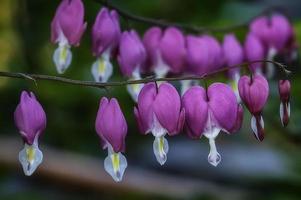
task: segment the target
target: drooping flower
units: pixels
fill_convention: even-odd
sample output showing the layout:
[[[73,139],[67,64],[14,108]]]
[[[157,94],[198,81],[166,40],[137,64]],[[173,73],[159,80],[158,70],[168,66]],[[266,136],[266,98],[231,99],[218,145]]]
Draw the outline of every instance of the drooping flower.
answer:
[[[148,57],[148,62],[147,62],[150,67],[155,73],[157,78],[162,78],[166,76],[168,72],[176,74],[183,72],[185,65],[185,58],[186,54],[185,43],[185,39],[181,31],[174,27],[170,27],[163,31],[158,27],[151,27],[145,34],[143,38],[143,42],[145,46]]]
[[[264,138],[264,121],[262,115],[263,108],[267,101],[269,93],[269,86],[267,80],[261,75],[256,75],[252,77],[251,78],[247,76],[242,76],[238,84],[239,93],[242,100],[252,115],[251,123],[251,127],[255,136],[257,140],[262,141]]]
[[[213,37],[208,35],[198,36],[200,37],[190,35],[186,37],[187,51],[187,62],[188,68],[187,70],[189,73],[201,76],[219,69],[222,65],[223,61],[223,54],[221,46],[217,40]],[[182,90],[182,94],[192,85],[191,81],[183,81]]]
[[[96,131],[99,136],[100,137],[103,149],[108,149],[108,156],[105,158],[104,163],[105,170],[111,175],[113,179],[117,182],[121,181],[124,173],[127,166],[127,161],[125,157],[121,152],[125,152],[125,138],[127,134],[127,124],[124,116],[121,110],[117,100],[113,97],[110,101],[105,97],[103,97],[100,102],[99,109],[97,115],[95,126]]]
[[[293,36],[293,30],[292,26],[289,21],[286,17],[280,14],[274,14],[270,17],[266,16],[261,16],[255,19],[250,25],[250,31],[258,37],[265,46],[267,50],[267,60],[273,60],[275,56],[285,48]],[[272,77],[274,73],[274,67],[272,63],[267,63],[267,76]]]
[[[118,13],[114,10],[110,11],[105,7],[100,10],[97,16],[94,24],[92,30],[92,47],[93,53],[97,58],[97,59],[92,66],[92,70],[91,71],[96,82],[107,82],[111,76],[113,72],[113,67],[110,61],[110,58],[115,51],[118,46],[121,33]]]
[[[149,83],[144,86],[139,95],[138,100],[138,104],[134,111],[139,128],[141,133],[146,134],[151,132],[155,138],[153,145],[153,150],[155,155],[158,162],[162,165],[166,162],[168,150],[169,148],[167,140],[165,138],[166,133],[171,136],[178,134],[182,129],[184,123],[185,117],[185,111],[181,107],[181,102],[179,94],[176,90],[172,85],[168,83],[161,83],[158,89],[155,83]]]
[[[83,33],[84,33],[87,24],[84,21],[84,8],[83,4],[81,0],[63,0],[60,4],[57,9],[54,17],[51,24],[51,41],[54,43],[58,43],[58,47],[55,51],[53,57],[54,62],[56,66],[57,72],[60,74],[64,73],[71,63],[72,58],[72,54],[70,50],[71,46],[78,46]]]
[[[237,65],[243,62],[244,58],[244,54],[242,45],[240,43],[237,39],[234,34],[228,34],[224,36],[223,46],[222,44],[225,65],[229,67],[232,66]],[[240,99],[238,91],[238,83],[240,76],[240,68],[236,67],[238,68],[233,68],[228,71],[228,74],[231,80],[231,85],[234,92],[239,102],[240,102]]]
[[[145,62],[146,56],[145,48],[144,48],[143,44],[135,30],[130,30],[132,31],[127,31],[123,32],[120,40],[119,49],[118,62],[120,66],[121,71],[123,74],[131,79],[136,80],[141,79],[141,74],[140,76],[141,68],[142,64]],[[143,87],[143,84],[133,84],[127,86],[128,91],[132,97],[134,101],[137,101],[138,96],[142,87]]]
[[[280,116],[281,122],[284,127],[288,125],[290,116],[290,97],[291,85],[289,80],[279,80],[278,86],[281,103],[280,104]]]
[[[209,87],[207,91],[203,88],[199,86],[193,86],[186,92],[182,98],[182,103],[185,110],[185,129],[189,137],[193,139],[200,139],[202,135],[203,135],[209,139],[210,151],[208,157],[208,161],[211,165],[216,166],[220,163],[221,157],[216,148],[215,139],[221,131],[225,131],[227,133],[232,133],[237,131],[240,129],[243,119],[243,110],[241,106],[237,102],[235,95],[229,86],[225,84],[221,83],[214,83]]]
[[[254,61],[263,60],[265,57],[265,50],[264,46],[258,37],[252,33],[249,33],[245,39],[244,48],[246,60],[250,62]],[[253,73],[260,74],[262,74],[262,63],[260,62],[256,63],[254,63],[250,65],[250,69],[251,69]]]
[[[24,141],[24,148],[20,151],[19,156],[19,160],[23,168],[23,170],[26,176],[32,175],[37,168],[41,163],[43,159],[43,155],[39,148],[39,138],[43,132],[46,127],[46,115],[41,105],[37,100],[35,96],[31,91],[30,93],[23,91],[20,98],[20,102],[17,107],[14,114],[15,125],[16,125]]]

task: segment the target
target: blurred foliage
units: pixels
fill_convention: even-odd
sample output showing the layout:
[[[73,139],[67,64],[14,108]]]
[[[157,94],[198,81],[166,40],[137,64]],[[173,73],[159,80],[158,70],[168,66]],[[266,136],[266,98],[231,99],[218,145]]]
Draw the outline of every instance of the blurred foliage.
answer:
[[[76,87],[57,83],[39,82],[37,87],[29,80],[16,80],[1,78],[0,83],[0,134],[19,136],[13,124],[13,112],[19,100],[19,95],[22,90],[32,90],[39,99],[47,113],[48,123],[47,128],[41,142],[64,150],[68,150],[100,157],[106,154],[101,148],[94,130],[94,123],[100,98],[104,96],[116,97],[119,101],[124,112],[129,126],[127,141],[127,156],[133,165],[138,164],[144,167],[152,167],[157,165],[147,162],[150,154],[144,155],[144,149],[151,151],[150,137],[143,136],[138,133],[133,114],[133,108],[134,104],[124,87],[110,88],[109,92],[100,89]],[[0,70],[57,75],[52,60],[52,56],[55,46],[50,43],[50,24],[59,0],[44,1],[38,0],[1,0],[0,5]],[[221,180],[222,183],[241,185],[245,184],[247,189],[265,190],[252,195],[249,199],[299,199],[300,194],[301,156],[300,158],[301,128],[300,120],[301,116],[301,81],[299,65],[295,64],[292,79],[291,123],[287,129],[283,129],[279,121],[279,100],[276,81],[270,81],[271,93],[268,104],[264,112],[267,132],[266,143],[285,154],[288,160],[293,161],[293,177],[289,176],[282,182],[263,180],[254,176],[254,180],[242,180],[238,183],[231,183],[231,180]],[[265,7],[274,5],[274,1],[263,1],[231,0],[227,1],[219,0],[159,0],[145,1],[139,0],[111,0],[114,4],[135,14],[174,22],[178,22],[203,26],[224,26],[244,22],[261,11]],[[85,199],[88,194],[90,199],[97,199],[99,194],[92,194],[87,191],[74,192],[68,189],[31,179],[27,182],[13,171],[8,171],[0,177],[0,198],[9,200],[16,199]],[[74,59],[71,66],[63,76],[75,79],[91,80],[90,67],[94,59],[91,52],[90,30],[94,19],[101,6],[92,0],[84,0],[88,24],[88,28],[82,40],[80,47],[72,49]],[[250,135],[249,124],[249,114],[247,114],[244,127],[240,134],[231,137],[221,136],[220,140],[232,140],[239,144],[251,143],[255,144],[254,138]],[[102,191],[106,199],[122,198],[127,199],[146,199],[149,198],[135,194],[121,195],[107,193]],[[143,33],[148,26],[131,21],[127,22],[121,18],[123,29],[134,28]],[[301,3],[297,0],[278,1],[288,11],[301,8]],[[292,16],[297,35],[298,45],[301,40],[301,23],[299,17]],[[113,81],[123,79],[120,74],[117,64],[115,64]],[[237,36],[243,41],[246,30],[236,30]],[[176,172],[189,176],[195,172],[187,172],[183,168]],[[180,137],[173,140],[183,140],[187,143],[192,142],[185,137]],[[200,196],[200,199],[213,199],[210,195]],[[206,172],[197,172],[201,178],[206,177]],[[296,7],[287,7],[295,1]],[[217,38],[222,39],[223,34],[216,34]],[[223,76],[214,80],[226,80]],[[164,170],[164,172],[173,173],[173,171]],[[28,187],[22,188],[25,183]]]

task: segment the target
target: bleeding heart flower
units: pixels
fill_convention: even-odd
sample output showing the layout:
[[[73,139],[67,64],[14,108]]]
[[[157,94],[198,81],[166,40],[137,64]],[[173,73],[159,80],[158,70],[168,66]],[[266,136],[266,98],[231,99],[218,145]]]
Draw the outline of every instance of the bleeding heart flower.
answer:
[[[149,83],[144,86],[139,95],[138,100],[138,104],[134,111],[138,124],[141,133],[146,134],[151,132],[155,138],[153,145],[153,150],[158,162],[162,165],[166,162],[168,150],[169,148],[167,140],[163,137],[167,134],[171,136],[178,134],[182,129],[184,122],[185,118],[185,114],[184,109],[181,108],[181,102],[180,97],[177,91],[171,84],[167,83],[162,83],[157,90],[156,83]]]
[[[111,76],[113,72],[113,67],[110,61],[111,56],[116,50],[118,46],[121,33],[119,22],[119,18],[118,13],[114,10],[110,11],[104,7],[98,14],[92,29],[92,47],[93,53],[97,58],[96,62],[92,66],[92,73],[96,82],[107,82]]]
[[[284,127],[288,125],[290,116],[290,97],[291,85],[289,80],[279,80],[278,86],[280,97],[281,102],[280,105],[280,117],[282,124]]]
[[[237,39],[234,34],[228,34],[224,36],[223,46],[223,52],[225,65],[230,67],[231,66],[237,65],[243,62],[244,58],[244,54],[242,45],[240,43]],[[241,101],[239,96],[238,87],[238,82],[240,78],[240,68],[236,67],[238,68],[233,68],[228,71],[228,74],[231,79],[231,83],[230,83],[239,103]]]
[[[41,163],[43,159],[43,155],[38,146],[39,140],[38,142],[40,136],[43,132],[46,127],[46,115],[42,107],[38,101],[33,93],[28,93],[24,90],[21,95],[20,102],[17,107],[15,111],[14,116],[15,123],[25,143],[24,148],[19,154],[19,160],[22,165],[25,175],[29,176],[33,174],[33,173]]]
[[[59,47],[55,51],[53,57],[54,62],[56,66],[58,73],[60,74],[64,73],[71,63],[72,58],[72,54],[70,50],[71,46],[78,46],[81,38],[85,30],[87,25],[84,21],[84,8],[83,4],[81,0],[63,0],[57,9],[54,17],[51,24],[51,41],[54,43],[58,43]]]
[[[243,109],[237,102],[235,95],[229,86],[225,84],[221,83],[214,83],[209,87],[207,91],[203,88],[199,86],[192,87],[186,92],[182,98],[182,103],[185,110],[185,129],[189,137],[193,139],[200,139],[202,135],[203,135],[209,139],[210,148],[210,152],[208,156],[208,161],[211,165],[216,166],[220,163],[221,159],[220,155],[217,151],[215,143],[215,139],[218,135],[220,131],[224,131],[227,133],[231,133],[235,132],[239,130],[241,126],[243,118]]]
[[[186,54],[185,43],[185,39],[182,32],[176,28],[170,27],[163,31],[158,27],[151,27],[145,34],[143,40],[148,56],[147,64],[153,69],[157,77],[160,78],[165,77],[168,72],[173,72],[171,73],[178,74],[183,72],[185,65],[185,58]]]
[[[246,38],[244,45],[245,56],[247,61],[251,62],[254,61],[263,60],[265,57],[265,50],[264,46],[258,37],[252,33],[249,33]],[[262,63],[261,63],[257,62],[259,63],[254,63],[250,65],[250,69],[251,69],[253,73],[260,74],[262,74]]]
[[[101,139],[101,144],[102,142],[103,149],[108,149],[108,155],[105,160],[104,163],[105,170],[109,173],[116,182],[120,182],[122,179],[125,170],[127,166],[127,161],[125,157],[120,153],[125,151],[125,138],[127,134],[127,124],[123,114],[121,110],[117,100],[113,97],[110,101],[105,97],[103,97],[100,102],[99,109],[97,115],[95,126],[97,133]]]
[[[132,30],[129,32],[126,31],[122,33],[122,34],[119,46],[119,49],[118,62],[120,66],[121,72],[126,76],[134,80],[138,80],[142,78],[140,74],[141,70],[141,66],[142,66],[146,59],[146,52],[142,42],[136,31]],[[143,84],[133,84],[127,86],[128,91],[135,102],[136,101],[137,101],[138,96],[143,86]]]
[[[266,103],[268,98],[269,92],[269,86],[267,80],[261,75],[256,75],[251,78],[247,76],[242,76],[238,84],[239,93],[242,100],[252,115],[251,123],[251,127],[255,136],[257,140],[262,141],[264,138],[264,122],[262,117],[262,113],[264,106]]]
[[[198,36],[194,36],[190,35],[186,37],[187,51],[187,59],[186,57],[188,67],[186,72],[193,74],[201,76],[219,69],[222,65],[223,61],[223,54],[221,46],[217,40],[213,37],[208,35]],[[186,80],[181,82],[182,84],[181,93],[184,94],[192,85],[198,85],[198,82],[195,84],[196,81]]]
[[[280,52],[284,50],[284,49],[290,41],[294,34],[293,28],[288,19],[284,16],[280,14],[275,14],[271,16],[261,16],[255,19],[250,25],[250,31],[258,37],[265,46],[267,50],[267,60],[273,60],[276,55]],[[267,76],[271,78],[274,74],[274,65],[271,63],[267,63]]]

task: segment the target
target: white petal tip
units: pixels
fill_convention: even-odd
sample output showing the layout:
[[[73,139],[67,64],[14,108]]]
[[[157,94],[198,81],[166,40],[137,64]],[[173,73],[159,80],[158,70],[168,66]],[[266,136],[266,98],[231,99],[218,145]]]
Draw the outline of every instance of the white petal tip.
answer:
[[[156,159],[161,166],[165,164],[167,160],[167,154],[169,150],[169,147],[168,142],[164,136],[160,136],[162,137],[156,137],[153,144],[153,149]]]
[[[24,148],[20,151],[19,156],[19,160],[22,166],[24,173],[26,176],[30,176],[35,172],[38,167],[42,162],[43,158],[43,154],[42,153],[39,149],[37,145],[33,144],[34,145],[29,145],[25,144]]]
[[[107,173],[111,175],[111,176],[115,182],[120,182],[122,181],[125,170],[127,167],[127,161],[125,157],[120,153],[109,152],[109,154],[106,158],[104,162],[104,167]]]
[[[217,152],[215,153],[210,153],[208,156],[208,161],[212,166],[217,167],[221,161],[221,155]]]
[[[97,59],[93,64],[92,67],[91,72],[93,76],[95,81],[98,82],[103,82],[103,83],[107,82],[112,75],[113,73],[113,67],[110,61],[109,62],[109,57],[105,56],[107,57],[102,56],[102,57]]]
[[[72,54],[69,47],[66,45],[62,46],[59,46],[55,51],[53,55],[53,60],[55,64],[57,71],[59,74],[63,74],[67,69],[70,65],[72,60]]]

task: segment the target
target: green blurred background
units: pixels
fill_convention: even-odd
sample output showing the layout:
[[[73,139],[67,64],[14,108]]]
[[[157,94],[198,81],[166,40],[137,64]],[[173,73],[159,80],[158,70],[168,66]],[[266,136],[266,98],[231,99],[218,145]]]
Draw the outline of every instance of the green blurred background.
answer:
[[[279,99],[277,91],[277,80],[270,81],[270,97],[264,112],[266,131],[266,139],[261,143],[257,143],[250,130],[250,116],[246,111],[243,129],[235,135],[220,134],[217,140],[218,149],[222,156],[222,162],[216,169],[207,163],[208,145],[205,137],[198,141],[192,141],[183,134],[169,139],[170,149],[167,163],[160,168],[152,153],[152,136],[144,136],[138,133],[132,110],[134,104],[124,87],[110,88],[109,92],[101,89],[79,87],[44,81],[39,81],[37,87],[32,81],[0,78],[0,199],[9,200],[20,199],[24,200],[77,199],[244,199],[300,199],[301,193],[301,125],[300,121],[301,105],[299,66],[296,62],[293,67],[292,84],[291,121],[286,129],[282,128],[279,119]],[[52,60],[52,54],[56,46],[50,43],[50,24],[59,0],[0,0],[0,70],[7,71],[57,75]],[[296,29],[297,41],[301,40],[301,0],[295,0],[172,0],[154,0],[150,1],[136,0],[112,0],[113,4],[137,15],[202,26],[225,26],[244,22],[270,6],[280,6],[291,18]],[[102,96],[116,97],[120,103],[129,125],[126,155],[129,165],[122,184],[116,184],[103,170],[103,162],[106,152],[101,149],[99,140],[93,128],[99,101]],[[32,177],[25,177],[17,160],[17,153],[22,147],[22,143],[13,121],[13,113],[22,90],[30,90],[34,92],[42,104],[47,114],[48,122],[47,129],[40,141],[42,151],[46,151],[44,163]],[[88,28],[82,40],[80,47],[72,49],[73,55],[72,65],[63,76],[75,79],[91,80],[90,67],[94,60],[91,51],[90,29],[95,17],[101,6],[92,0],[84,0]],[[142,34],[148,25],[122,20],[123,28],[135,28]],[[115,62],[113,80],[123,80]],[[235,31],[239,38],[243,39],[248,29],[240,29]],[[223,34],[215,34],[220,40]]]

